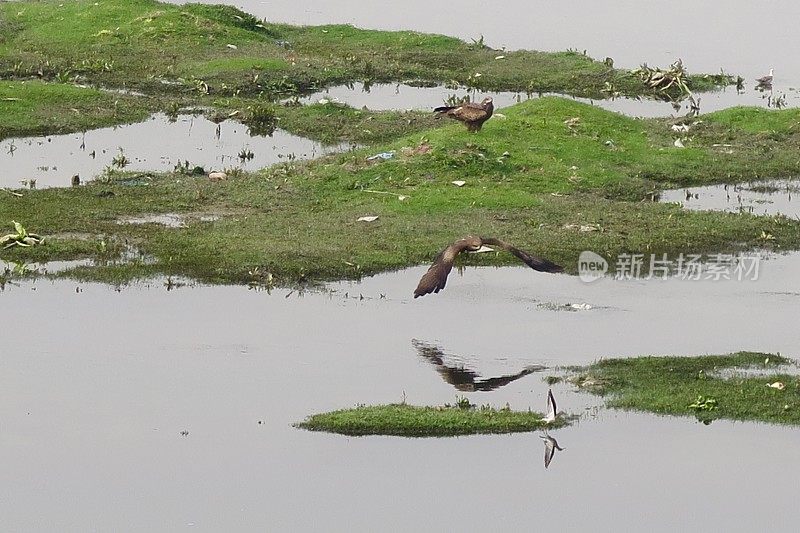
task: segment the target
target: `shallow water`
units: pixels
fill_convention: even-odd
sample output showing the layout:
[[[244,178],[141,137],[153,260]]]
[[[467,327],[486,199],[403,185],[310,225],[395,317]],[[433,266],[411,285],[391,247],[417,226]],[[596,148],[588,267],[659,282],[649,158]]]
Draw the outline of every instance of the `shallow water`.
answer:
[[[347,144],[326,146],[306,138],[295,136],[278,128],[271,137],[251,136],[246,126],[231,120],[221,122],[217,137],[217,125],[203,116],[181,115],[173,123],[165,115],[156,114],[147,121],[71,134],[6,139],[0,142],[0,164],[4,170],[0,177],[0,187],[12,188],[27,187],[33,179],[37,188],[70,186],[72,176],[79,175],[83,181],[91,180],[102,173],[121,152],[130,161],[124,170],[141,171],[166,171],[185,161],[204,167],[207,171],[231,168],[257,169],[294,158],[307,159],[350,148]],[[355,84],[353,89],[343,86],[334,87],[302,98],[303,103],[313,103],[324,99],[345,103],[353,107],[377,110],[404,109],[430,109],[443,104],[443,100],[454,92],[440,87],[422,88],[398,84],[376,84],[365,90],[363,84]],[[593,100],[577,98],[577,100],[631,116],[654,117],[683,115],[687,113],[686,104],[677,113],[669,103],[635,99]],[[702,96],[720,108],[747,102],[758,106],[760,101],[749,101],[746,96],[730,90]],[[486,95],[492,95],[498,110],[525,100],[529,96],[516,93],[473,93],[473,99],[480,100]],[[238,156],[244,151],[252,153],[253,158],[243,159]],[[462,90],[459,95],[468,94]]]
[[[413,0],[401,2],[378,0],[366,3],[355,0],[332,0],[325,2],[306,0],[219,0],[234,5],[269,21],[311,25],[337,23],[347,23],[366,28],[422,31],[457,36],[468,41],[483,35],[487,44],[496,48],[550,50],[577,49],[597,58],[613,57],[617,67],[634,68],[645,62],[653,66],[666,66],[680,57],[692,72],[718,72],[720,68],[746,77],[749,89],[753,87],[755,78],[765,75],[771,67],[775,68],[775,89],[785,93],[791,87],[800,88],[800,55],[793,53],[797,42],[794,21],[800,19],[800,4],[789,0],[778,0],[767,4],[736,0],[724,4],[686,0],[675,0],[668,5],[654,0],[601,0],[590,2],[571,0],[556,2],[545,0],[501,0],[490,4],[477,0],[464,0],[456,6],[450,3]],[[181,0],[171,0],[171,3],[186,3]]]
[[[207,171],[236,167],[247,169],[256,169],[292,158],[307,159],[345,148],[341,146],[324,146],[319,143],[277,129],[271,137],[249,135],[247,127],[237,122],[228,120],[221,123],[217,138],[217,124],[202,116],[182,115],[173,123],[164,115],[158,114],[143,122],[93,130],[81,133],[0,140],[0,187],[16,188],[23,186],[21,180],[35,179],[37,188],[69,186],[73,175],[79,175],[82,180],[92,179],[103,172],[122,151],[130,163],[124,170],[159,171],[171,170],[178,164],[187,160],[193,165],[203,166]],[[241,160],[238,155],[244,149],[253,153],[253,159]]]
[[[445,292],[415,300],[410,295],[425,266],[329,287],[329,293],[252,292],[242,287],[183,287],[160,280],[124,289],[69,281],[24,281],[0,291],[0,314],[5,320],[0,368],[0,467],[7,492],[0,500],[4,529],[34,531],[418,530],[422,531],[503,529],[697,531],[793,531],[800,519],[792,473],[800,466],[797,428],[715,421],[710,427],[691,420],[597,410],[600,399],[555,386],[560,409],[584,415],[578,424],[552,433],[564,448],[546,471],[542,465],[543,444],[536,434],[445,439],[353,438],[300,431],[290,426],[311,413],[356,405],[406,400],[416,404],[443,404],[465,394],[472,402],[544,410],[548,371],[519,375],[526,367],[584,364],[603,356],[684,355],[754,350],[800,356],[796,319],[800,295],[800,253],[761,261],[758,281],[600,280],[586,285],[576,277],[535,273],[523,268],[470,268],[452,275]],[[542,2],[460,3],[455,17],[449,4],[334,1],[325,3],[239,0],[241,7],[271,20],[313,24],[347,21],[364,27],[429,31],[471,38],[483,33],[489,45],[558,50],[574,47],[600,58],[612,55],[618,66],[666,65],[681,56],[692,71],[716,71],[719,67],[752,78],[776,67],[776,87],[794,105],[793,85],[800,86],[800,58],[793,53],[798,4],[783,1],[765,6],[741,2],[724,6],[680,0],[666,8],[653,2]],[[15,142],[17,152],[9,158],[7,140],[0,144],[1,186],[15,187],[21,177],[37,179],[39,187],[68,185],[71,175],[91,176],[105,168],[122,145],[133,169],[160,170],[186,159],[211,169],[239,165],[237,153],[248,146],[256,156],[245,168],[259,168],[292,153],[310,157],[323,151],[317,144],[277,132],[273,138],[250,138],[242,125],[224,122],[217,141],[213,122],[184,116],[175,126],[158,117],[148,123],[88,132],[84,151],[81,134]],[[428,108],[441,104],[441,90],[401,88],[395,100],[389,87],[375,87],[370,95],[333,89],[330,94],[359,108]],[[668,103],[602,102],[633,115],[671,114]],[[760,105],[750,83],[744,96],[723,92],[718,101]],[[440,350],[441,365],[420,354],[419,341]],[[703,95],[702,113],[715,109],[715,96]],[[714,191],[696,191],[705,209]],[[471,380],[484,393],[451,384]]]
[[[302,99],[303,103],[314,103],[324,99],[347,104],[356,108],[366,107],[373,110],[414,109],[430,110],[443,104],[447,97],[454,94],[460,97],[470,93],[473,101],[480,101],[486,96],[492,96],[496,110],[532,98],[525,94],[510,92],[469,92],[464,89],[456,91],[439,87],[416,87],[400,84],[372,84],[366,90],[363,84],[357,83],[351,88],[344,86],[337,86],[320,91]],[[690,110],[687,102],[681,102],[677,111],[671,103],[647,99],[618,98],[614,99],[598,100],[583,98],[574,98],[576,100],[630,116],[651,118],[658,117],[686,116]],[[770,94],[750,89],[740,93],[730,87],[717,92],[698,94],[701,114],[737,106],[769,107],[766,97]],[[785,106],[790,107],[800,105],[800,93],[793,91],[786,95]]]
[[[710,210],[761,215],[782,215],[792,218],[800,218],[800,182],[789,180],[770,180],[762,182],[755,182],[736,185],[716,185],[664,191],[659,199],[663,202],[673,202],[680,203],[684,208],[692,210]]]
[[[565,449],[545,471],[542,443],[536,434],[445,439],[354,438],[307,432],[290,427],[310,413],[356,405],[406,400],[418,404],[442,404],[464,394],[474,402],[543,410],[547,388],[538,371],[487,392],[459,392],[415,347],[414,338],[443,349],[443,361],[489,378],[513,374],[528,366],[585,363],[606,355],[721,353],[744,348],[800,354],[796,325],[800,253],[767,260],[755,282],[623,281],[605,279],[586,285],[573,276],[542,274],[519,268],[471,268],[453,276],[444,292],[414,301],[411,292],[424,266],[353,283],[336,283],[323,293],[255,292],[242,287],[187,287],[167,292],[160,281],[117,291],[107,286],[64,281],[23,282],[0,293],[0,309],[15,325],[5,329],[0,377],[0,470],[12,492],[0,501],[4,525],[11,530],[301,530],[425,530],[542,527],[616,532],[622,514],[630,528],[716,530],[788,529],[800,516],[794,503],[792,469],[800,463],[796,429],[717,421],[708,427],[689,419],[670,419],[592,409],[600,400],[560,386],[555,389],[560,409],[585,414],[578,425],[552,433]],[[542,309],[540,302],[595,304],[592,310],[570,313]]]

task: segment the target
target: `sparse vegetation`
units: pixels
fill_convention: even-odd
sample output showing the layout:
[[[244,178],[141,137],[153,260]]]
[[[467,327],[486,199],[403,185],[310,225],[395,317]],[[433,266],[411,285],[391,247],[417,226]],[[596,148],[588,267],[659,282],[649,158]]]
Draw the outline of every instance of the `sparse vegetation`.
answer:
[[[791,369],[792,361],[780,355],[746,352],[720,356],[678,357],[647,357],[602,360],[590,366],[574,370],[573,382],[583,389],[606,397],[608,406],[615,408],[638,410],[662,414],[696,417],[706,423],[716,419],[749,420],[783,424],[800,425],[800,376]]]

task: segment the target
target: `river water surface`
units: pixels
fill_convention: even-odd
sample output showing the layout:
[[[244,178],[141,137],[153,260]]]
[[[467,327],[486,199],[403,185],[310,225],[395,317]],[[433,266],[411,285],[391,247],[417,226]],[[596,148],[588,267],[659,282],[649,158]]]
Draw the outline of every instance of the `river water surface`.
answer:
[[[475,403],[509,404],[516,409],[543,409],[547,388],[541,378],[549,372],[535,372],[490,392],[466,393],[456,390],[417,349],[421,342],[441,348],[445,365],[470,370],[484,378],[511,375],[530,365],[584,364],[604,356],[723,353],[748,348],[797,355],[796,312],[800,298],[800,254],[765,259],[757,281],[618,281],[608,278],[587,284],[572,276],[541,274],[520,268],[470,268],[453,275],[445,292],[414,301],[410,293],[424,266],[338,285],[320,293],[257,292],[241,287],[185,287],[168,292],[160,281],[116,291],[103,285],[41,280],[8,286],[0,295],[0,311],[7,317],[0,377],[0,466],[8,491],[0,503],[4,524],[10,530],[249,530],[468,530],[540,528],[615,531],[621,529],[745,531],[763,527],[786,532],[799,518],[791,472],[800,460],[796,429],[749,423],[715,422],[707,427],[695,421],[597,410],[600,400],[558,385],[555,390],[561,409],[583,416],[575,426],[552,433],[564,448],[544,470],[542,441],[534,434],[437,439],[355,438],[307,432],[290,426],[313,412],[406,399],[414,404],[443,404],[465,393]]]

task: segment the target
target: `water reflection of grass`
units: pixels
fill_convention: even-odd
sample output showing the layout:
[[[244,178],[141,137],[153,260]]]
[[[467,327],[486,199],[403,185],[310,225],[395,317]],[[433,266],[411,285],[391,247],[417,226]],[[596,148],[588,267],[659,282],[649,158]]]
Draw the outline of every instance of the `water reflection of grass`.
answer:
[[[313,415],[296,426],[315,431],[324,431],[349,435],[390,435],[412,437],[436,437],[475,434],[491,434],[521,432],[543,429],[545,425],[541,420],[542,414],[529,411],[513,411],[507,408],[497,409],[487,406],[479,407],[466,405],[461,401],[457,405],[437,407],[396,404],[369,406],[363,406],[320,414]],[[550,424],[550,428],[562,427],[568,423],[560,416],[555,422]]]
[[[667,415],[694,416],[705,422],[715,419],[749,420],[783,424],[800,425],[800,378],[788,367],[793,361],[779,355],[747,352],[740,352],[722,356],[676,357],[644,357],[602,360],[585,368],[576,369],[571,381],[585,390],[606,396],[609,407],[645,411]]]

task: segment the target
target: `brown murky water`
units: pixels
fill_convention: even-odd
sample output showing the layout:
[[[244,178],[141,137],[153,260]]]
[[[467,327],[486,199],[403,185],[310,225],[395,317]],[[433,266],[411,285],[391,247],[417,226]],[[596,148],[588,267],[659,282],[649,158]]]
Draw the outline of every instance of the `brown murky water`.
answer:
[[[796,429],[718,421],[708,427],[693,421],[596,410],[597,399],[556,387],[560,408],[584,415],[578,425],[552,433],[566,450],[557,454],[547,471],[542,464],[543,444],[536,434],[445,439],[355,438],[305,432],[290,426],[310,413],[367,403],[407,401],[420,404],[441,404],[465,393],[473,402],[543,410],[547,388],[537,371],[489,392],[463,393],[454,388],[418,350],[414,338],[442,348],[445,361],[488,378],[511,375],[528,366],[583,363],[611,355],[720,353],[744,348],[800,354],[795,318],[800,296],[800,253],[763,262],[759,281],[617,281],[607,278],[587,285],[573,276],[540,274],[519,268],[472,268],[452,277],[445,292],[414,301],[410,293],[424,266],[333,286],[325,293],[254,292],[240,287],[187,287],[168,293],[159,281],[117,292],[106,286],[65,281],[26,282],[0,292],[0,308],[6,324],[0,368],[0,469],[10,490],[0,503],[4,524],[10,530],[337,530],[369,530],[518,529],[534,524],[544,528],[619,531],[621,515],[631,529],[751,530],[769,523],[772,530],[787,530],[800,516],[794,503],[792,469],[800,460]],[[551,310],[569,303],[589,303],[593,308],[574,312]]]

